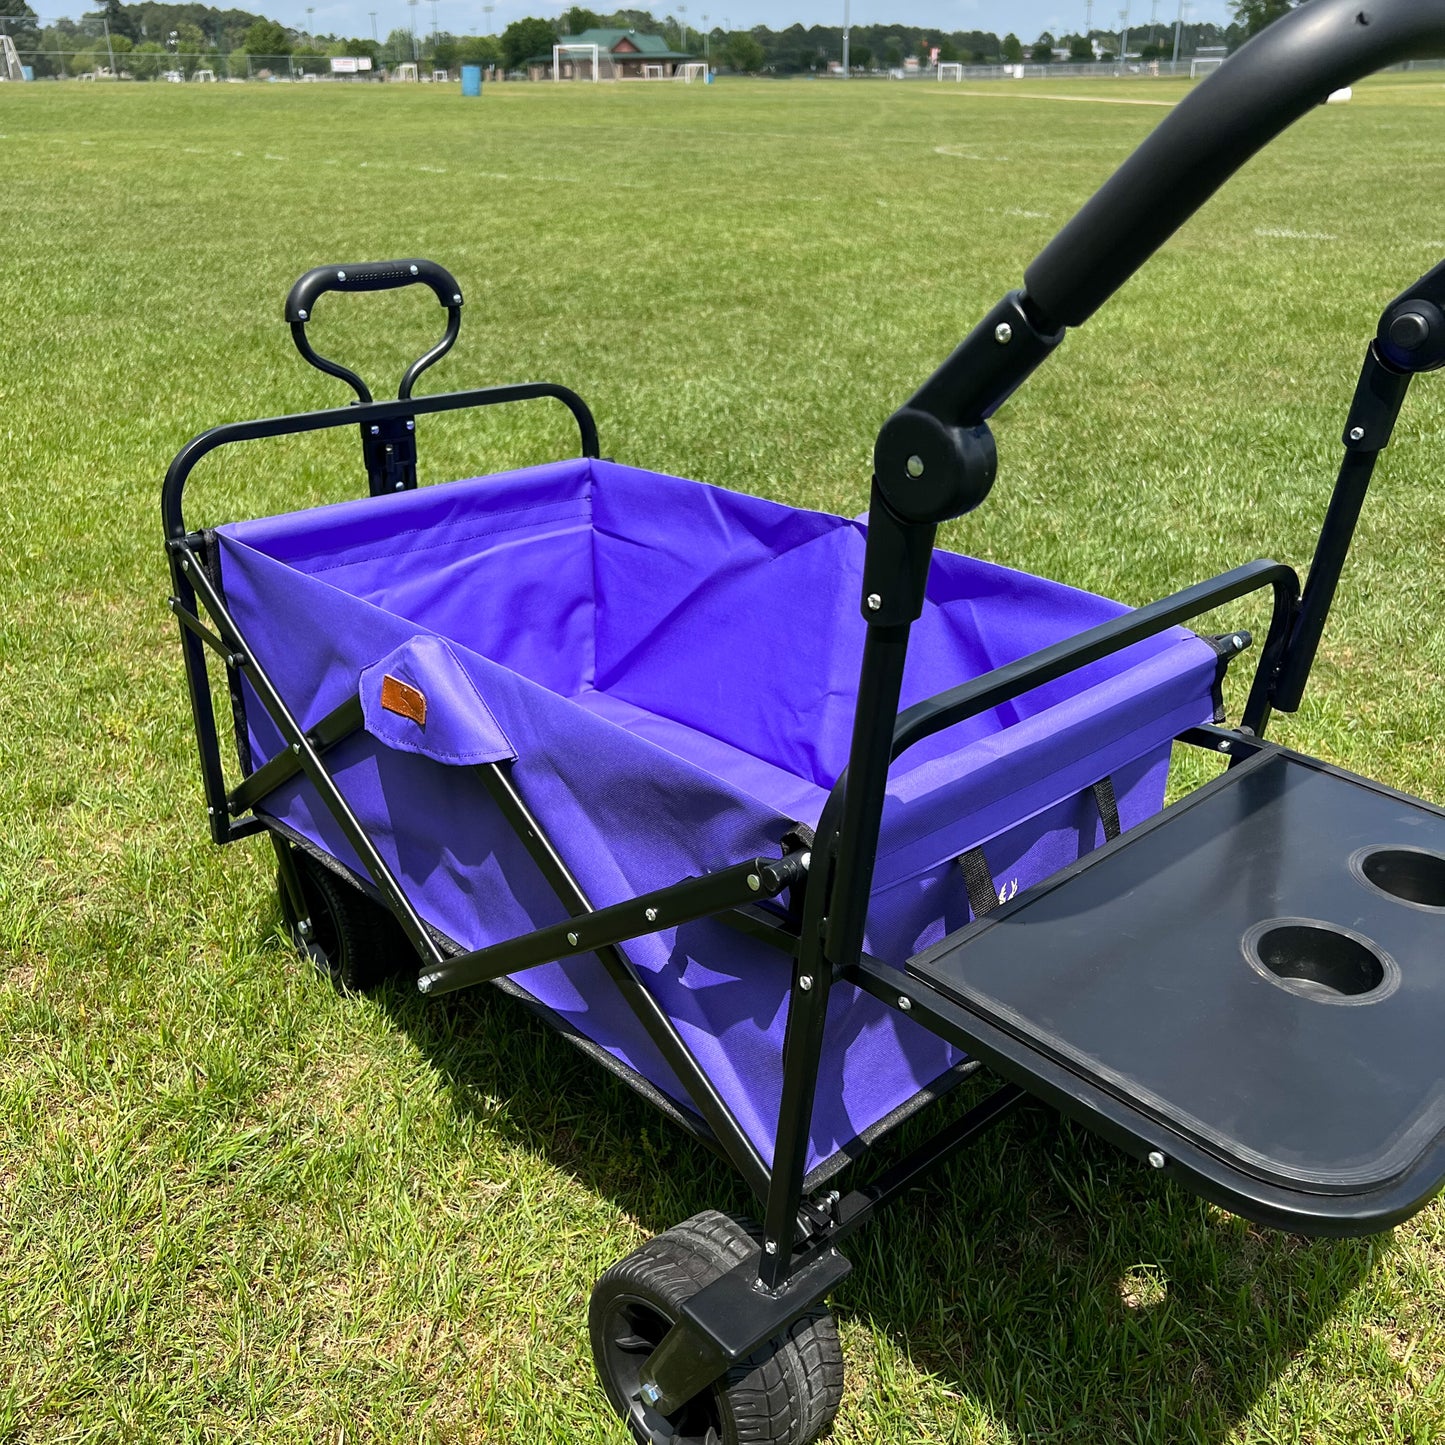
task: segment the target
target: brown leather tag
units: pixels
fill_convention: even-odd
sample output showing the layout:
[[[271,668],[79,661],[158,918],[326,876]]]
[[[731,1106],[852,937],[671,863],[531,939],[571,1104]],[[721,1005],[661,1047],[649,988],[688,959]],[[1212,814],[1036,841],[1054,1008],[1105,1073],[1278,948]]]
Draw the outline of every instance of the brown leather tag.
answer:
[[[380,702],[384,709],[410,719],[421,726],[425,726],[427,705],[425,695],[419,690],[386,673],[383,678]]]

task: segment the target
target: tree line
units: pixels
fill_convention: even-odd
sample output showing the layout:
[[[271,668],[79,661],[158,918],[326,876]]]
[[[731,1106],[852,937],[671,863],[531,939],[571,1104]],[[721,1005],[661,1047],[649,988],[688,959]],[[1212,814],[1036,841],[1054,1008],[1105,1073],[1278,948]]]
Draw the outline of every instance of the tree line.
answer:
[[[842,30],[837,26],[700,30],[674,16],[629,9],[602,14],[576,5],[554,19],[530,17],[510,23],[499,35],[419,34],[395,28],[384,38],[310,34],[256,13],[195,3],[108,0],[78,21],[63,19],[42,26],[28,0],[0,0],[0,29],[7,30],[38,75],[78,74],[107,65],[114,54],[117,67],[144,79],[174,66],[191,70],[203,65],[220,73],[249,74],[255,62],[284,62],[292,72],[327,71],[331,56],[368,56],[377,67],[392,67],[406,60],[447,71],[466,63],[517,70],[536,57],[550,56],[552,45],[590,29],[616,28],[663,36],[671,50],[708,58],[715,66],[743,73],[798,74],[824,71],[842,58]],[[1031,41],[980,29],[947,31],[918,26],[866,24],[850,28],[850,64],[859,69],[898,68],[911,56],[948,63],[1068,63],[1114,58],[1120,38],[1114,30],[1055,36],[1046,32]],[[1188,56],[1200,47],[1236,44],[1303,0],[1237,0],[1234,25],[1194,24],[1183,26],[1181,53]],[[1147,60],[1171,57],[1175,43],[1172,24],[1131,29],[1129,51]]]

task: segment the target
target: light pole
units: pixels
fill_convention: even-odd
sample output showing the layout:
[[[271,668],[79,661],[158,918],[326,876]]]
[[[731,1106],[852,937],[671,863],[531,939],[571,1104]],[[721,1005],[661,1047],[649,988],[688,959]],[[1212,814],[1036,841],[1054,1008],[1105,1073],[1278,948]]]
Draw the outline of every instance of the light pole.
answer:
[[[1129,18],[1129,7],[1125,6],[1119,13],[1122,25],[1119,60],[1119,73],[1123,75],[1126,65],[1126,57],[1128,40]]]
[[[377,29],[377,12],[371,10],[369,13],[373,35],[373,43],[379,44]]]
[[[686,16],[687,8],[685,4],[679,4],[677,8],[680,16],[682,17],[680,21],[681,33],[681,49],[684,54],[686,50],[687,33]]]
[[[1185,0],[1180,0],[1176,22],[1173,55],[1173,66],[1176,71],[1179,64],[1185,6]]]
[[[703,37],[705,62],[708,62],[710,58],[710,42],[709,17],[707,13],[702,13]]]
[[[850,0],[844,0],[844,11],[842,41],[842,72],[844,80],[850,77]]]
[[[307,31],[308,45],[309,47],[314,38],[313,33],[313,25],[312,18],[314,14],[314,6],[308,6],[306,10],[307,16]]]

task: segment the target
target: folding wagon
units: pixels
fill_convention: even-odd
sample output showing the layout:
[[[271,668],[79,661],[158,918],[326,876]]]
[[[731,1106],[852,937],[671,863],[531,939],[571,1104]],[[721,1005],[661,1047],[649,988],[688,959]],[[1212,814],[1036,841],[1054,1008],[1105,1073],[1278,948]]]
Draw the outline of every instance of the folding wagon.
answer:
[[[1445,811],[1265,740],[1272,713],[1298,708],[1374,466],[1415,373],[1445,365],[1445,265],[1385,309],[1345,425],[1345,454],[1304,591],[1290,566],[1257,560],[1135,611],[1059,584],[933,549],[936,526],[981,504],[996,474],[991,414],[1246,159],[1331,90],[1391,61],[1445,51],[1445,2],[1313,0],[1251,43],[1180,105],[879,435],[866,526],[603,460],[591,413],[567,388],[534,384],[414,398],[413,383],[456,340],[463,295],[448,272],[426,260],[313,269],[292,288],[286,312],[302,355],[356,389],[354,406],[215,428],[185,446],[164,481],[163,521],[213,840],[271,835],[285,916],[300,946],[349,989],[407,967],[428,996],[494,981],[730,1159],[759,1199],[761,1226],[710,1211],[667,1231],[606,1272],[590,1302],[592,1348],[607,1395],[641,1440],[808,1442],[828,1426],[841,1394],[842,1360],[824,1298],[849,1272],[838,1247],[876,1211],[1031,1095],[1080,1120],[1162,1175],[1263,1224],[1322,1236],[1376,1232],[1420,1210],[1445,1178],[1445,1096],[1439,1040],[1445,1017]],[[197,532],[183,520],[183,486],[198,460],[221,445],[340,427],[360,428],[369,498]],[[578,421],[578,459],[417,490],[417,417],[541,397],[561,400]],[[406,372],[396,401],[375,402],[359,377],[313,352],[305,328],[322,293],[429,285],[448,314],[445,338]],[[840,1167],[962,1077],[986,1067],[1002,1087],[860,1190],[829,1187]],[[1240,723],[1225,723],[1220,680],[1250,635],[1196,636],[1181,625],[1259,590],[1272,604]],[[1223,754],[1226,770],[1166,809],[1164,777],[1176,742]],[[207,652],[223,659],[240,779],[225,780]]]

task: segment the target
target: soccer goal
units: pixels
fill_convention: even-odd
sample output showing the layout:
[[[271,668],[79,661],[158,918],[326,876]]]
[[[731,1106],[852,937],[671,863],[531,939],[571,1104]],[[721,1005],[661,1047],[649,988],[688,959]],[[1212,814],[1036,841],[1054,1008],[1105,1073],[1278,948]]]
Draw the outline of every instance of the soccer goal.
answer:
[[[937,80],[961,81],[963,77],[963,65],[959,63],[940,63],[937,68]]]
[[[600,56],[598,44],[554,44],[553,51],[553,81],[563,80],[562,65],[564,58],[572,60],[574,75],[580,75],[579,65],[581,61],[590,58],[591,66],[591,79],[594,83],[600,79]]]
[[[13,38],[4,33],[0,38],[0,81],[23,81],[25,76]]]
[[[1224,64],[1224,58],[1195,58],[1190,61],[1190,78],[1195,79],[1210,74]]]
[[[419,78],[417,65],[413,62],[403,62],[398,64],[391,78],[400,82],[418,82]]]
[[[674,78],[690,84],[696,79],[707,83],[709,72],[708,64],[701,62],[689,62],[680,65],[674,73]]]
[[[647,80],[660,80],[665,78],[666,74],[665,66],[659,64],[644,64],[642,70],[643,78]]]

